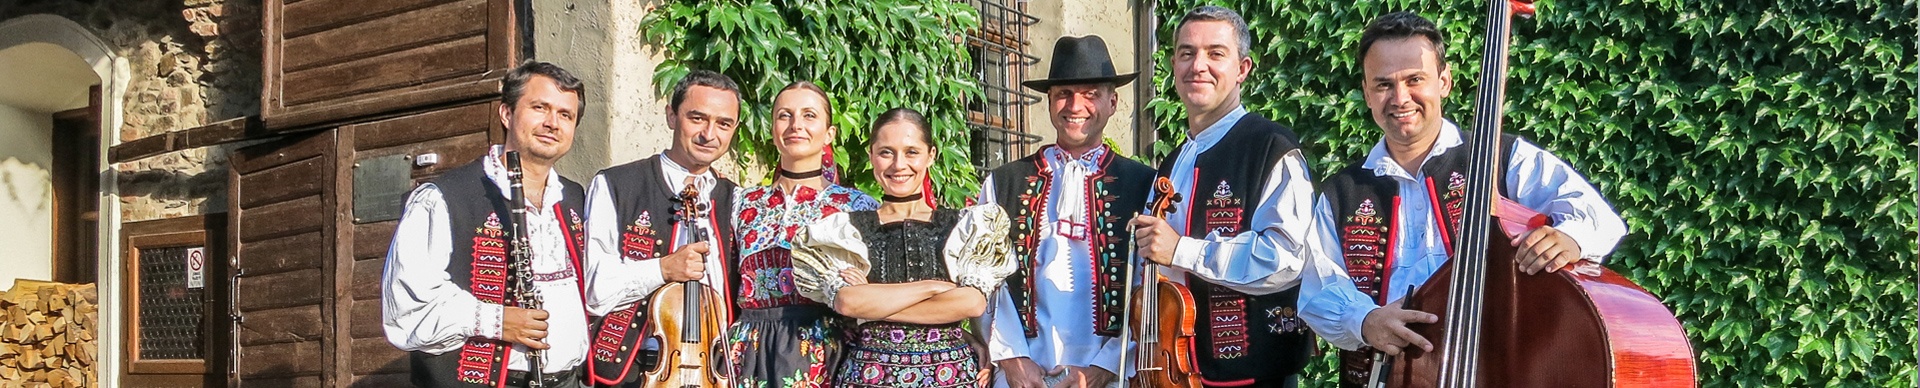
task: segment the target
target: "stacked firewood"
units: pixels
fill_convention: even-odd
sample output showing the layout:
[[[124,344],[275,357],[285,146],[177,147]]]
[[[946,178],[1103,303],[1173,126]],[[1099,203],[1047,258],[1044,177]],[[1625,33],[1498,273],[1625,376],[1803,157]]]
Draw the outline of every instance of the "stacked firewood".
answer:
[[[9,291],[0,295],[0,387],[94,387],[98,385],[94,365],[96,358],[96,334],[98,319],[97,292],[94,284],[78,285],[18,280]]]

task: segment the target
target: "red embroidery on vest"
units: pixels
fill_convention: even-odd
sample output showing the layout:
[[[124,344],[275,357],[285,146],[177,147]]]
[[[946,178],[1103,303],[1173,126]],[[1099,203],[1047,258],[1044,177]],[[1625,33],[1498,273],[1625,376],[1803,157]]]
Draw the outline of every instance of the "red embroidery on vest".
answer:
[[[1346,225],[1340,230],[1346,268],[1359,291],[1373,297],[1378,304],[1383,296],[1385,261],[1390,249],[1387,236],[1390,232],[1390,226],[1385,225],[1386,220],[1379,215],[1372,198],[1363,200],[1347,219]]]
[[[1214,359],[1236,359],[1247,355],[1247,300],[1246,295],[1218,285],[1209,284],[1208,313],[1210,334],[1212,340]],[[1243,201],[1235,196],[1232,189],[1223,179],[1216,187],[1210,198],[1202,202],[1203,222],[1202,236],[1217,233],[1222,236],[1231,236],[1240,232],[1242,228]]]
[[[503,227],[497,215],[490,213],[482,226],[476,228],[473,240],[469,287],[470,293],[483,302],[498,305],[505,304],[509,247]],[[498,379],[497,373],[503,369],[505,349],[498,341],[487,339],[468,339],[460,351],[460,358],[457,370],[457,379],[470,384],[491,385]]]
[[[622,234],[622,257],[627,260],[646,260],[656,258],[655,251],[660,242],[656,239],[649,212],[643,211],[633,224],[626,226]]]

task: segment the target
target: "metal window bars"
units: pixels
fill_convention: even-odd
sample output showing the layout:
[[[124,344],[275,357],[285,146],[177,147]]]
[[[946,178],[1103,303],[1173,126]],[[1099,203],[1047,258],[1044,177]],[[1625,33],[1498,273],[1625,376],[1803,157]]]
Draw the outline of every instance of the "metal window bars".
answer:
[[[989,169],[1031,153],[1031,146],[1043,138],[1027,132],[1027,106],[1041,101],[1041,96],[1024,90],[1019,84],[1027,79],[1029,67],[1038,64],[1039,58],[1027,52],[1029,45],[1028,28],[1039,22],[1038,18],[1024,12],[1024,0],[968,0],[979,11],[981,26],[968,34],[966,40],[975,75],[983,89],[984,98],[969,101],[967,119],[971,129],[973,161],[982,175]],[[1021,3],[1009,5],[1013,1]]]

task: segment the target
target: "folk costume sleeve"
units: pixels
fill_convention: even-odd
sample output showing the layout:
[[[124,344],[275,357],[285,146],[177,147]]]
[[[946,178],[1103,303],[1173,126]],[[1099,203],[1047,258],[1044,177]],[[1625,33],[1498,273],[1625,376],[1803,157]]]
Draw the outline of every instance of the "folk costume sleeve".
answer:
[[[989,360],[996,361],[1025,357],[1030,357],[1028,341],[1024,334],[1017,306],[1013,302],[1008,290],[1003,288],[989,296],[990,305],[987,312],[980,320],[980,326],[985,328]],[[976,197],[976,204],[998,206],[993,174],[989,172],[981,184],[979,193]]]
[[[501,338],[503,306],[484,303],[454,283],[447,269],[452,247],[449,218],[443,193],[434,184],[423,184],[411,194],[390,246],[382,279],[383,328],[390,343],[402,350],[440,354],[460,348],[469,337]]]
[[[596,175],[587,193],[588,201],[586,206],[588,243],[586,261],[586,298],[588,313],[593,316],[603,316],[617,309],[645,298],[665,283],[660,267],[660,261],[623,257],[620,249],[621,239],[620,224],[610,187],[604,175]]]
[[[1552,218],[1554,227],[1567,234],[1581,246],[1582,258],[1598,262],[1611,252],[1628,231],[1624,222],[1592,184],[1563,160],[1524,140],[1516,142],[1506,178],[1507,187],[1512,188],[1515,201]]]
[[[1303,239],[1311,223],[1312,187],[1304,156],[1296,149],[1280,159],[1271,171],[1247,231],[1231,236],[1222,236],[1216,233],[1200,238],[1182,237],[1175,249],[1172,265],[1205,279],[1242,293],[1261,295],[1282,291],[1294,285],[1305,262],[1303,256]]]

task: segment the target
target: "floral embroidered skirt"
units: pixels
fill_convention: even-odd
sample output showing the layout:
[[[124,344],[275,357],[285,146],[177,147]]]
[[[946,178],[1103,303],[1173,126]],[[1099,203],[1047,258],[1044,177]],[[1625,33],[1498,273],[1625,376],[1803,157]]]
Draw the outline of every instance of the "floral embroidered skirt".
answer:
[[[739,318],[728,334],[734,388],[824,387],[828,383],[831,369],[842,346],[840,335],[845,319],[824,306],[814,305],[792,305],[779,307],[741,310]]]
[[[846,354],[835,374],[834,386],[839,387],[974,387],[980,366],[975,353],[965,340],[965,334],[958,323],[946,325],[920,325],[886,322],[868,322],[853,330]]]

